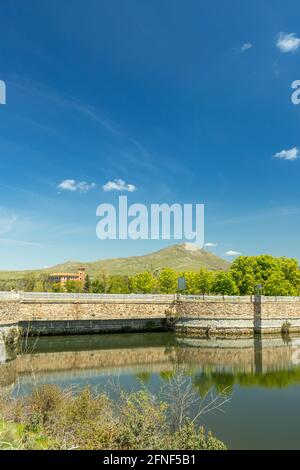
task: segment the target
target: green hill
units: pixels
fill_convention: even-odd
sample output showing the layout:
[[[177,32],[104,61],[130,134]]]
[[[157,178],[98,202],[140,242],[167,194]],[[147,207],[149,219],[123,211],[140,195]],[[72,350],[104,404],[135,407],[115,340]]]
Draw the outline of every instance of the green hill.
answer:
[[[212,271],[219,270],[229,270],[230,263],[205,250],[201,250],[191,244],[182,244],[174,245],[150,254],[125,258],[106,259],[93,262],[68,261],[44,270],[30,271],[35,273],[68,272],[76,272],[80,266],[85,266],[88,273],[92,278],[104,272],[109,275],[113,275],[117,274],[124,275],[132,275],[146,270],[157,271],[165,267],[173,268],[178,271],[190,270],[195,272],[201,268],[205,268]],[[15,279],[19,279],[25,276],[27,271],[0,271],[0,280]]]

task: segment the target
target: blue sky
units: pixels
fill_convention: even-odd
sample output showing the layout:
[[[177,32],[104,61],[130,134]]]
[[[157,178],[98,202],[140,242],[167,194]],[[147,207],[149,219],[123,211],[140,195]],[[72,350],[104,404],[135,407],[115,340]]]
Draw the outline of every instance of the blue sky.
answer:
[[[298,1],[257,0],[242,1],[162,0],[35,0],[1,0],[0,77],[7,85],[7,105],[0,105],[0,269],[40,268],[69,259],[87,261],[110,257],[142,254],[167,246],[171,242],[153,241],[99,241],[95,235],[97,205],[104,202],[117,203],[119,194],[127,194],[129,202],[152,203],[205,203],[205,240],[216,254],[232,259],[226,252],[254,255],[265,252],[300,258],[299,232],[300,223],[299,185],[300,107],[291,103],[291,83],[300,78],[300,6]],[[103,191],[103,185],[121,179],[126,183],[122,191]]]

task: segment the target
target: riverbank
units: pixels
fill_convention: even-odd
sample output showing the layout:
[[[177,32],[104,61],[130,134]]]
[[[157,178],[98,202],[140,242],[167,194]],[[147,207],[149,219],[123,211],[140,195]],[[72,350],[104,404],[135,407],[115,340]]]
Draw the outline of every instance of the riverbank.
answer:
[[[104,392],[96,392],[87,387],[75,394],[73,390],[66,390],[54,385],[47,385],[36,389],[32,394],[21,399],[0,395],[0,416],[4,422],[0,432],[0,449],[65,450],[174,450],[225,450],[226,446],[196,423],[197,413],[201,413],[201,408],[198,407],[195,417],[191,417],[180,404],[172,403],[162,400],[145,390],[128,393],[121,390],[117,400],[113,400]],[[169,387],[170,393],[176,385],[176,378],[170,380]],[[194,397],[190,396],[186,400]]]
[[[175,369],[181,368],[196,394],[203,399],[210,396],[211,390],[215,393],[225,389],[231,400],[221,413],[217,412],[203,416],[201,423],[231,449],[299,448],[300,392],[300,368],[295,360],[298,356],[296,347],[299,342],[299,335],[257,335],[253,338],[232,336],[219,339],[215,337],[179,337],[172,333],[135,333],[103,335],[24,337],[19,345],[19,353],[0,366],[0,389],[9,396],[21,398],[32,395],[34,390],[46,384],[58,385],[62,389],[80,391],[88,385],[93,390],[107,392],[112,399],[116,399],[116,390],[121,389],[129,393],[146,388],[154,395],[158,395],[161,388],[167,384]]]

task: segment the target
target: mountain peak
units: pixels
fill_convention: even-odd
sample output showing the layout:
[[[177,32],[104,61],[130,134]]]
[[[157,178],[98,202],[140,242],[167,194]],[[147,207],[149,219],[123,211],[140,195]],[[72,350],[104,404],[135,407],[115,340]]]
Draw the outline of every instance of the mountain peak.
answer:
[[[196,244],[190,243],[182,243],[184,244],[179,244],[178,246],[183,248],[184,249],[189,252],[194,252],[201,251],[201,249]]]
[[[85,266],[88,274],[92,276],[96,276],[103,272],[113,275],[132,275],[144,271],[159,271],[164,268],[172,268],[178,272],[187,271],[197,271],[201,268],[205,268],[212,271],[221,270],[225,271],[229,269],[230,264],[223,259],[218,257],[212,253],[199,248],[197,245],[190,243],[179,243],[181,244],[172,245],[151,253],[143,255],[124,258],[118,258],[104,259],[93,262],[86,263]],[[68,264],[68,267],[75,271],[84,263],[81,262]],[[66,265],[60,265],[59,268],[63,269]]]

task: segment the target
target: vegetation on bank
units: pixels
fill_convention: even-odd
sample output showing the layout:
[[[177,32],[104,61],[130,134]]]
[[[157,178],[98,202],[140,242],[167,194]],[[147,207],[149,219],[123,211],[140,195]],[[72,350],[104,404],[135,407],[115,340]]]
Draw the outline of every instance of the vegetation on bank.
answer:
[[[123,294],[134,293],[164,293],[169,294],[176,293],[178,277],[184,276],[186,280],[186,289],[183,294],[197,295],[201,294],[232,295],[251,295],[257,292],[257,285],[261,286],[260,291],[263,295],[278,296],[297,296],[300,292],[300,273],[297,260],[289,258],[277,258],[267,255],[251,257],[240,256],[232,264],[229,271],[212,271],[202,268],[197,271],[177,271],[172,268],[164,268],[160,270],[148,270],[131,276],[121,275],[107,275],[103,273],[93,278],[87,275],[85,285],[75,281],[68,281],[64,287],[59,284],[50,284],[48,275],[44,274],[37,275],[33,273],[28,274],[20,281],[0,281],[0,290],[8,290],[15,289],[29,291],[45,292],[49,291],[56,292],[75,292]]]
[[[28,396],[16,398],[2,396],[0,400],[0,416],[2,420],[0,424],[0,449],[48,449],[63,450],[67,449],[90,450],[133,450],[140,449],[153,450],[226,450],[225,445],[210,433],[206,433],[202,427],[197,426],[195,419],[188,414],[186,406],[189,402],[191,395],[185,397],[183,401],[176,400],[171,405],[165,401],[154,396],[145,389],[132,393],[121,392],[117,400],[111,400],[106,393],[94,393],[90,388],[86,388],[77,393],[72,390],[64,390],[55,385],[43,385]]]

